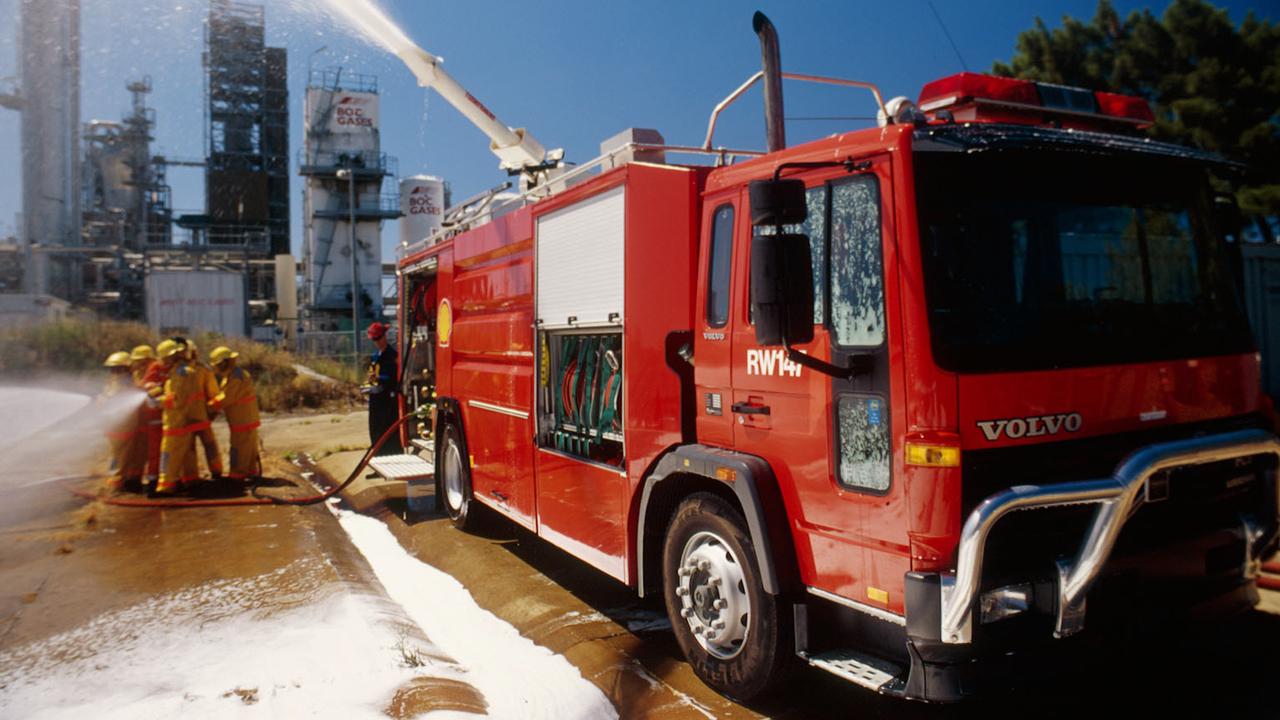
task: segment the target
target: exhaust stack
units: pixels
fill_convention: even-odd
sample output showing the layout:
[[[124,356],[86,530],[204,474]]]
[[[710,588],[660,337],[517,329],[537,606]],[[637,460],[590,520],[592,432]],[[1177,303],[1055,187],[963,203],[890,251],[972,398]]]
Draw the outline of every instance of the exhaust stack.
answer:
[[[782,76],[778,38],[776,28],[762,12],[756,11],[753,17],[752,26],[759,38],[761,47],[764,88],[764,102],[767,148],[769,153],[786,148],[782,90]]]

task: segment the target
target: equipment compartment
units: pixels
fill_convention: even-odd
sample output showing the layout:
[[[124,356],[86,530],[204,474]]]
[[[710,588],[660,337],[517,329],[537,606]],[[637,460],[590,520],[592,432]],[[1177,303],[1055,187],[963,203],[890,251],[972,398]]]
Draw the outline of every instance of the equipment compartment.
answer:
[[[545,448],[617,467],[623,465],[622,402],[623,369],[622,332],[611,331],[543,331],[539,333],[539,445]]]
[[[401,359],[402,391],[408,412],[415,412],[424,407],[428,408],[428,417],[433,417],[436,398],[436,352],[437,294],[435,265],[402,278],[402,290],[411,299],[406,308],[403,327],[407,341],[402,343],[403,355]],[[432,435],[431,423],[420,421],[409,427],[409,441],[430,439]]]

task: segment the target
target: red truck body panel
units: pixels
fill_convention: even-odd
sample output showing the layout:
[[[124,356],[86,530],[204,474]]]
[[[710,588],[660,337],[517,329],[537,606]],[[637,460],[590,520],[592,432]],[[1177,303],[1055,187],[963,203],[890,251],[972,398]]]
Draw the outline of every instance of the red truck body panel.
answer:
[[[524,207],[458,235],[443,244],[405,258],[401,267],[410,267],[433,255],[440,259],[437,296],[452,307],[452,336],[438,351],[437,394],[458,399],[467,434],[474,498],[626,583],[634,576],[634,536],[636,488],[659,454],[682,441],[679,376],[667,365],[665,336],[691,324],[700,183],[706,170],[634,163],[596,177],[540,203]],[[631,281],[625,287],[626,322],[623,327],[623,397],[626,467],[621,469],[590,463],[535,444],[535,278],[537,219],[620,186],[626,187],[625,261]]]

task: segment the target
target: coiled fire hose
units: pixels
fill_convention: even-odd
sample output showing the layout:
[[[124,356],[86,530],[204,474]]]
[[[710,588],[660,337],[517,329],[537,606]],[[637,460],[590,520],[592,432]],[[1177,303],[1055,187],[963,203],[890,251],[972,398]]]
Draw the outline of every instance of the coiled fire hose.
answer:
[[[143,508],[176,508],[287,505],[304,506],[323,502],[338,494],[357,479],[376,453],[407,421],[425,418],[426,414],[425,406],[403,416],[390,426],[376,442],[368,448],[348,477],[340,484],[320,494],[298,498],[287,498],[260,493],[260,488],[254,487],[249,498],[213,498],[209,499],[161,498],[129,498],[101,497],[94,493],[71,485],[72,479],[83,480],[98,477],[93,475],[75,476],[63,480],[64,487],[74,495],[113,506]]]

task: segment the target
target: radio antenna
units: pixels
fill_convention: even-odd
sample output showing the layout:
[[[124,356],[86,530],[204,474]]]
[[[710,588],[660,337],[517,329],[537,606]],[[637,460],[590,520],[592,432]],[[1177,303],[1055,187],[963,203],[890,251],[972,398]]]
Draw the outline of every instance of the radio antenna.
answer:
[[[932,0],[927,0],[927,3],[942,31],[950,44],[958,59],[963,70],[967,72],[969,69],[955,42],[937,10]]]

